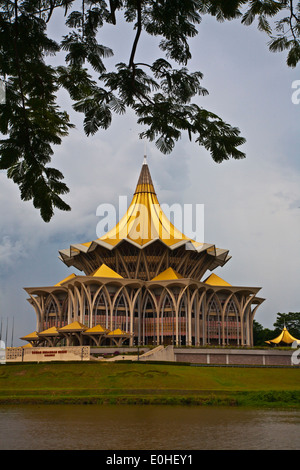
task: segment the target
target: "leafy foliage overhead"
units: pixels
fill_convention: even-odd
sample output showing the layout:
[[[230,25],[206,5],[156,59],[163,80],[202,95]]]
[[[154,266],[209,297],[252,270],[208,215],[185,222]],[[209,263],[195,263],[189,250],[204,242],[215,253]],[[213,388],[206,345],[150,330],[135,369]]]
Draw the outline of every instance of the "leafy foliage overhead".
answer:
[[[60,108],[57,102],[57,93],[60,88],[67,90],[75,110],[84,114],[84,131],[88,136],[109,127],[114,113],[124,114],[129,107],[136,113],[138,123],[145,127],[139,136],[153,141],[163,154],[170,153],[184,132],[209,151],[214,161],[218,163],[230,158],[238,159],[246,157],[239,148],[245,141],[238,129],[224,122],[220,117],[191,101],[208,93],[201,85],[202,75],[200,71],[190,72],[187,66],[191,56],[189,40],[197,35],[202,16],[208,14],[221,21],[239,18],[246,26],[258,18],[258,27],[270,36],[270,49],[274,51],[288,49],[288,65],[295,66],[300,57],[299,32],[299,4],[293,5],[293,1],[223,0],[34,0],[0,1],[0,76],[6,84],[6,101],[0,105],[0,167],[19,186],[22,200],[32,200],[35,207],[39,209],[43,220],[48,221],[53,217],[54,209],[71,210],[61,197],[69,191],[60,171],[49,166],[54,145],[59,145],[72,126],[68,114]],[[118,24],[122,19],[133,26],[134,38],[128,49],[128,57],[108,71],[105,60],[113,56],[113,49],[99,42],[101,28],[108,24],[115,27],[118,35]],[[151,63],[135,61],[141,33],[159,38],[157,58]],[[48,37],[48,23],[57,20],[59,14],[65,18],[65,31],[60,41]],[[273,37],[269,19],[286,10],[290,13],[275,24],[279,36]],[[64,53],[65,62],[56,67],[49,65],[46,57],[59,53]]]

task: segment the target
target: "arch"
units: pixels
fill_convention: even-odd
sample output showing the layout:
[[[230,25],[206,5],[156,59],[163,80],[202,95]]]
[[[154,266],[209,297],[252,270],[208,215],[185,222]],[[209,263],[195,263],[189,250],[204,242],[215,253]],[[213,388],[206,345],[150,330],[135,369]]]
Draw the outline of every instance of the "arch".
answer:
[[[142,344],[153,344],[153,345],[158,343],[157,330],[157,311],[153,297],[148,290],[145,293],[142,303]]]
[[[112,305],[111,330],[114,330],[119,328],[120,329],[127,332],[129,331],[130,320],[129,309],[130,302],[125,288],[121,287],[116,293],[113,300]]]
[[[46,329],[55,326],[57,327],[60,319],[61,309],[58,301],[56,297],[51,293],[50,293],[45,303],[44,321],[43,328],[44,329]]]
[[[99,324],[104,328],[109,329],[110,312],[109,303],[106,292],[103,285],[96,292],[94,296],[93,300],[91,304],[92,305],[91,316],[91,328]]]
[[[175,299],[172,293],[165,287],[161,294],[159,305],[159,332],[161,344],[173,344],[174,346],[177,337],[176,324],[176,312],[177,312]]]
[[[229,344],[236,343],[237,346],[240,340],[239,335],[239,310],[236,303],[237,300],[235,294],[231,293],[226,300],[224,307],[224,343]]]
[[[182,345],[186,345],[188,342],[188,336],[190,325],[189,319],[188,316],[188,306],[187,289],[184,289],[184,291],[180,297],[178,308],[177,320],[178,322],[178,342],[179,346]]]
[[[206,294],[207,294],[206,290],[201,290],[201,288],[194,291],[191,300],[195,302],[197,306],[194,306],[195,312],[195,344],[200,346],[201,338],[203,345],[206,344]]]
[[[31,294],[29,294],[30,298],[30,300],[28,299],[31,304],[33,307],[36,313],[37,321],[37,325],[36,330],[39,331],[40,329],[40,325],[41,325],[44,318],[44,315],[45,311],[42,305],[43,305],[43,297],[36,297]]]
[[[207,327],[207,342],[209,343],[217,341],[218,344],[221,344],[222,330],[222,307],[219,299],[215,292],[210,297],[208,302],[207,313],[207,319],[206,323]]]
[[[142,295],[142,287],[138,287],[135,293],[133,288],[130,297],[130,331],[131,335],[130,344],[132,346],[135,340],[139,345],[141,341],[140,334],[140,310]]]
[[[57,326],[61,327],[65,326],[68,322],[68,297],[67,294],[64,300],[63,300],[61,308],[61,312],[59,320],[60,320],[60,324]]]

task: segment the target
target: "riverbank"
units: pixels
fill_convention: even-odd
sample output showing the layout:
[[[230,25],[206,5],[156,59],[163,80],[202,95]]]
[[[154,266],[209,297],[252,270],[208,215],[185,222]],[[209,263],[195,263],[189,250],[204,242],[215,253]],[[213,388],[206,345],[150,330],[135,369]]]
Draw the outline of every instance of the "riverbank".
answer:
[[[0,367],[0,404],[129,404],[178,405],[210,405],[300,408],[300,368],[292,368],[194,367],[179,364],[119,363],[92,362],[88,363],[49,363],[5,364]]]

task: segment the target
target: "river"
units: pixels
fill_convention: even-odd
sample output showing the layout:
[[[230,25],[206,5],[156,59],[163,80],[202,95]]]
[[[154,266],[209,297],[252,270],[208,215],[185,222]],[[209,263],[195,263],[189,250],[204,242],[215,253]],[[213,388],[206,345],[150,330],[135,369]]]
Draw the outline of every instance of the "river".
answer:
[[[219,407],[160,406],[110,405],[106,406],[88,405],[19,405],[15,406],[0,406],[0,450],[154,450],[174,450],[179,449],[196,450],[300,450],[300,411]]]

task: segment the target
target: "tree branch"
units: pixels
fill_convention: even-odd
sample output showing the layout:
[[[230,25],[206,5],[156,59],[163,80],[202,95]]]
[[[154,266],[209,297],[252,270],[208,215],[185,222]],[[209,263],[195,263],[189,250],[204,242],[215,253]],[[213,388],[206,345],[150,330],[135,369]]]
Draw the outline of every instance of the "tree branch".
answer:
[[[141,0],[138,0],[137,5],[137,30],[136,37],[135,37],[133,45],[129,62],[129,67],[132,67],[134,70],[135,65],[134,64],[134,59],[138,43],[142,29],[142,19],[141,4]]]

